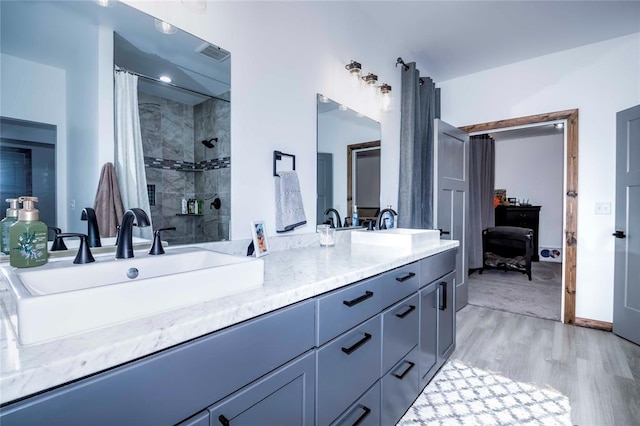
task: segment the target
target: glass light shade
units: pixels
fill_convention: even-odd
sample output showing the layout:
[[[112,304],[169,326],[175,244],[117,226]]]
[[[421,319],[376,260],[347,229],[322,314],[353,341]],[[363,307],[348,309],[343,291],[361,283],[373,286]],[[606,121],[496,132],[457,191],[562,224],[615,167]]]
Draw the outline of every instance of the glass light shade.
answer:
[[[382,93],[381,106],[381,108],[383,112],[387,112],[391,111],[391,94],[392,93],[388,92],[386,93]]]

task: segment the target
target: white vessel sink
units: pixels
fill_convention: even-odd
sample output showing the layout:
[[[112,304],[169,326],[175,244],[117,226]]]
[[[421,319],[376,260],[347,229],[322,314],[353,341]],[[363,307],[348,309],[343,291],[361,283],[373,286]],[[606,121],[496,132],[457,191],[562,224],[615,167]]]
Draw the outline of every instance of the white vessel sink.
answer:
[[[351,244],[363,244],[399,248],[414,248],[432,245],[440,240],[440,230],[424,229],[393,228],[389,229],[372,231],[363,230],[351,231]]]
[[[135,252],[135,257],[130,259],[114,259],[113,254],[96,257],[96,262],[83,265],[74,265],[71,258],[58,259],[38,268],[24,269],[2,266],[2,273],[9,285],[14,305],[9,310],[17,313],[11,316],[20,341],[24,345],[42,342],[81,332],[191,305],[259,287],[264,283],[264,263],[262,259],[224,254],[200,248],[179,247],[168,249],[164,255],[152,256],[143,251]]]

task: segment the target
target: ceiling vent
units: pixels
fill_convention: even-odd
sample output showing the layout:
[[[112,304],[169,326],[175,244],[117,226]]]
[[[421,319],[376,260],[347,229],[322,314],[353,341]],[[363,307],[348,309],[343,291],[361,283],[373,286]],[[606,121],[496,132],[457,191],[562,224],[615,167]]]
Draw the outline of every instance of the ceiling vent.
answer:
[[[230,52],[227,51],[217,46],[208,43],[204,43],[204,44],[197,48],[195,51],[207,57],[216,61],[222,61],[226,59],[230,56]]]

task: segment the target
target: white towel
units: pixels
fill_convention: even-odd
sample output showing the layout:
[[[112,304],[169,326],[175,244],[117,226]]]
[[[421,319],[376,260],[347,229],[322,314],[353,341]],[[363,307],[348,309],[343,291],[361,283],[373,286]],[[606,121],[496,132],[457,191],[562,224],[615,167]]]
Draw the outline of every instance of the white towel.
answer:
[[[296,227],[306,224],[306,217],[303,206],[298,177],[296,171],[280,171],[278,176],[275,177],[276,191],[276,231],[280,233],[290,231]]]

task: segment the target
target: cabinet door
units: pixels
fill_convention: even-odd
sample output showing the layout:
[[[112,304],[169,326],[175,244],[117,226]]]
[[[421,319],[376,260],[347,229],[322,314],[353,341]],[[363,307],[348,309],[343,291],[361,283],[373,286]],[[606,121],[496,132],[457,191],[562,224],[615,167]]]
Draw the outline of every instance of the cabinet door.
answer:
[[[212,425],[281,425],[314,425],[315,384],[315,352],[311,352],[280,368],[273,373],[213,406],[209,410]]]
[[[421,290],[419,294],[420,298],[419,353],[419,369],[421,381],[421,387],[424,387],[436,372],[437,355],[438,319],[438,282],[433,282]]]
[[[455,281],[455,272],[451,272],[438,280],[436,282],[438,289],[438,367],[441,366],[453,351],[455,347],[455,316],[456,312],[455,305],[455,292],[456,288]]]

